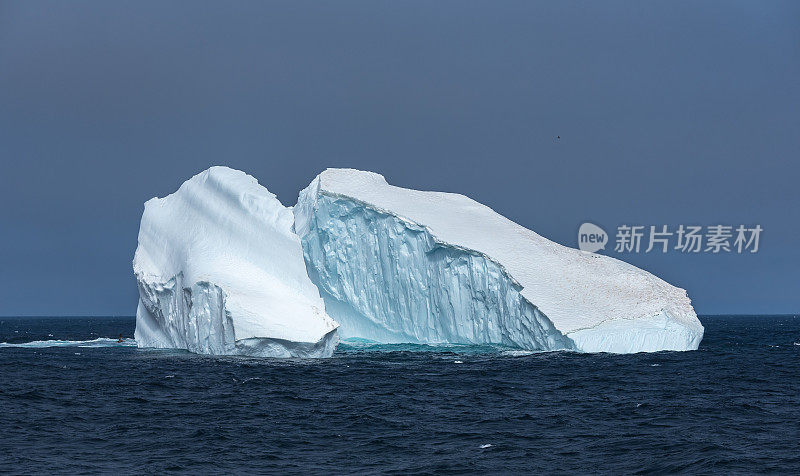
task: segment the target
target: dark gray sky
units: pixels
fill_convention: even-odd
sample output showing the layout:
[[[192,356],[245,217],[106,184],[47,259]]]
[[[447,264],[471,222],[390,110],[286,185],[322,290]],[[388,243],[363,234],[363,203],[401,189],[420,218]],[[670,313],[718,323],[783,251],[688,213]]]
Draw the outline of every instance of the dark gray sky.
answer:
[[[0,315],[133,315],[137,294],[131,266],[143,201],[173,192],[182,181],[208,166],[222,164],[247,171],[290,206],[299,191],[324,167],[354,167],[383,173],[391,183],[407,187],[465,193],[552,240],[575,247],[579,223],[592,220],[613,234],[619,224],[760,224],[764,229],[758,254],[632,254],[622,257],[688,290],[699,313],[795,313],[800,310],[798,180],[800,173],[800,1],[498,2],[446,1],[238,2],[53,2],[0,0]]]

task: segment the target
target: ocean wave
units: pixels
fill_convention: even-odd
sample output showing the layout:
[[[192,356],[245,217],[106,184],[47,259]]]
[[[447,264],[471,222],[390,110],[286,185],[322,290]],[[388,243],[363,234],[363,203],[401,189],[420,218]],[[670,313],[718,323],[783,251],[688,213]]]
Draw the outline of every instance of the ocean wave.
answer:
[[[60,347],[82,347],[87,348],[110,347],[136,347],[136,341],[131,338],[127,338],[120,342],[114,338],[107,338],[103,337],[90,340],[41,340],[17,343],[12,343],[4,342],[0,343],[0,348],[37,348]]]
[[[465,344],[445,343],[431,344],[409,343],[395,343],[391,344],[381,343],[364,339],[352,338],[341,340],[336,351],[345,353],[352,352],[360,352],[364,351],[373,352],[421,352],[467,354],[496,354],[509,349],[508,347],[498,345],[484,344]]]
[[[467,344],[445,343],[430,344],[404,343],[387,344],[359,338],[348,338],[341,341],[336,349],[339,354],[345,354],[369,352],[388,352],[438,353],[464,355],[500,355],[506,357],[518,357],[549,352],[547,351],[538,351],[524,350],[499,344]]]

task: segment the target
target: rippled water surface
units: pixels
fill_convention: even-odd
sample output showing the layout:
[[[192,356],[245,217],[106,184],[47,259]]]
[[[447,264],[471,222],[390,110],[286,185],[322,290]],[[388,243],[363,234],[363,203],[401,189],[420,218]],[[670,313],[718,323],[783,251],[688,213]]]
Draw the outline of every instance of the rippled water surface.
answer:
[[[707,333],[698,352],[625,355],[585,354],[561,352],[536,354],[489,347],[374,346],[360,341],[341,345],[333,358],[322,360],[278,360],[203,357],[181,352],[136,349],[133,339],[133,318],[0,319],[0,468],[14,472],[217,473],[243,472],[316,473],[544,472],[548,473],[713,472],[800,472],[800,318],[795,316],[701,317]],[[117,344],[120,332],[127,339]]]

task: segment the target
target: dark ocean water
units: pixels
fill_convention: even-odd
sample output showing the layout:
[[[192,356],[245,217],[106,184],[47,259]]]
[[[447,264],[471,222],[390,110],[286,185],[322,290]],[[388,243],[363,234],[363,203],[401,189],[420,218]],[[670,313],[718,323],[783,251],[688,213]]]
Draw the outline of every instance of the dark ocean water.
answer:
[[[181,352],[145,350],[114,342],[120,333],[131,339],[135,324],[132,318],[0,319],[0,357],[0,471],[78,473],[385,473],[408,474],[477,472],[526,473],[796,473],[800,472],[800,319],[796,316],[702,317],[707,332],[699,351],[628,355],[582,354],[564,352],[527,354],[486,347],[341,346],[333,358],[322,360],[277,360],[202,357]],[[80,345],[62,341],[93,341]]]

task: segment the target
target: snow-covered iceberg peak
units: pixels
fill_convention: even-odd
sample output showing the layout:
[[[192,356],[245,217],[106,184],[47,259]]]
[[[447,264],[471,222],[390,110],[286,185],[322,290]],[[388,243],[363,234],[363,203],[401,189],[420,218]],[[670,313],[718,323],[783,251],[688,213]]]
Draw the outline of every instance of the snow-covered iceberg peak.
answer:
[[[293,216],[291,209],[283,206],[276,197],[249,175],[226,167],[213,167],[187,180],[175,193],[163,198],[153,198],[145,203],[133,265],[140,293],[135,336],[139,347],[178,348],[198,353],[282,357],[315,357],[330,356],[338,342],[337,323],[326,314],[318,291],[307,275],[299,238],[292,232]]]
[[[380,174],[349,169],[327,169],[302,191],[295,209],[295,230],[301,238],[311,279],[319,286],[329,314],[342,324],[340,332],[343,337],[363,337],[385,342],[436,342],[505,344],[535,350],[573,349],[582,351],[626,353],[648,351],[697,349],[704,331],[685,292],[645,271],[615,259],[562,246],[544,238],[463,195],[411,190],[389,185]]]

